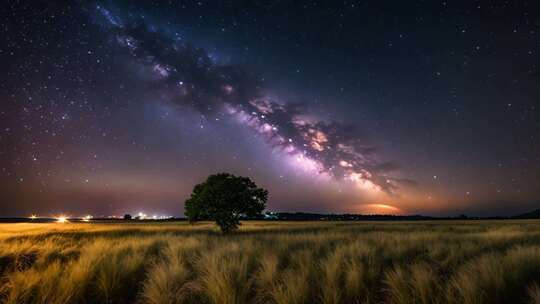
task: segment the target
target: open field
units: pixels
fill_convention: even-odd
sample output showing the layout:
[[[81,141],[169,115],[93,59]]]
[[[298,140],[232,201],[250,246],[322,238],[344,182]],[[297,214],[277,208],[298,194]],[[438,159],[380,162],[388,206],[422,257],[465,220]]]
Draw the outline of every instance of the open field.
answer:
[[[540,221],[516,221],[359,222],[246,222],[236,234],[222,235],[211,223],[191,226],[186,223],[75,224],[0,224],[0,303],[324,303],[540,303]]]

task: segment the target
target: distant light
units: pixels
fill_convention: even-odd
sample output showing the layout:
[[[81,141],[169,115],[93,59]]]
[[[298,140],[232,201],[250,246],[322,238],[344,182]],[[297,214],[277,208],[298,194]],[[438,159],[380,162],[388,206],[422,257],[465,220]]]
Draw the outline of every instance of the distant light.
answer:
[[[94,217],[90,215],[88,215],[84,217],[83,216],[82,221],[87,222],[88,222]]]
[[[67,222],[67,217],[65,216],[61,216],[57,218],[56,222],[59,223],[63,223]]]
[[[33,214],[30,216],[31,221],[32,220],[33,220],[37,218],[37,215]]]
[[[363,213],[372,214],[402,214],[405,212],[399,208],[395,206],[390,205],[386,204],[376,203],[374,204],[365,204],[359,207],[359,211]]]

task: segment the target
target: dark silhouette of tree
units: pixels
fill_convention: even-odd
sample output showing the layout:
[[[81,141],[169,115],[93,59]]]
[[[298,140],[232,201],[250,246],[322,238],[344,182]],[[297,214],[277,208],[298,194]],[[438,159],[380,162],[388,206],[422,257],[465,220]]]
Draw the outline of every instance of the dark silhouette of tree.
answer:
[[[268,195],[268,191],[258,187],[251,179],[226,173],[219,173],[214,175],[210,175],[205,182],[195,186],[190,198],[185,203],[185,214],[191,223],[202,220],[214,220],[224,233],[237,229],[240,224],[239,220],[242,216],[253,217],[260,215],[265,208]]]
[[[123,217],[124,220],[131,220],[132,218],[133,217],[129,214],[125,214]]]

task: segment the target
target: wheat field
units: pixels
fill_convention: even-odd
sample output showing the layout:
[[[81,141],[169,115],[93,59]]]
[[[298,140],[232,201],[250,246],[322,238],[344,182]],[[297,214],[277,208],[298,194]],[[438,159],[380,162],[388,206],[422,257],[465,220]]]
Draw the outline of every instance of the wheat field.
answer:
[[[192,226],[184,222],[172,223],[130,223],[116,224],[98,223],[0,224],[0,303],[301,303],[540,303],[540,221],[523,221],[444,221],[422,222],[244,222],[239,231],[229,235],[222,235],[212,223],[203,223]]]

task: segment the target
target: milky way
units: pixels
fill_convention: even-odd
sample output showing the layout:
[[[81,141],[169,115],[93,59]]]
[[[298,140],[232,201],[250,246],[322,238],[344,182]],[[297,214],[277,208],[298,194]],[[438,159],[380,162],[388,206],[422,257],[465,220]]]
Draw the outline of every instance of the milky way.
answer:
[[[107,1],[60,2],[8,1],[0,14],[0,144],[0,216],[61,213],[105,215],[139,212],[182,215],[183,203],[195,185],[211,174],[224,171],[249,177],[270,191],[269,210],[324,212],[399,212],[438,215],[462,214],[477,215],[516,214],[537,208],[540,195],[540,109],[539,68],[540,57],[538,4],[528,1],[425,1],[412,4],[404,1],[287,1]]]
[[[302,104],[273,100],[264,93],[254,74],[237,65],[226,65],[215,63],[204,49],[197,48],[179,39],[171,38],[142,20],[133,17],[122,19],[101,6],[97,6],[97,11],[103,19],[114,43],[125,49],[132,59],[153,75],[153,82],[164,100],[192,107],[208,116],[226,113],[239,122],[252,129],[265,139],[270,147],[287,155],[292,162],[306,170],[357,184],[360,188],[395,194],[399,183],[414,183],[410,181],[393,177],[390,173],[399,167],[393,162],[385,162],[378,159],[376,148],[368,144],[358,136],[358,131],[353,125],[345,125],[334,121],[328,122],[313,117]]]

